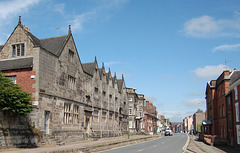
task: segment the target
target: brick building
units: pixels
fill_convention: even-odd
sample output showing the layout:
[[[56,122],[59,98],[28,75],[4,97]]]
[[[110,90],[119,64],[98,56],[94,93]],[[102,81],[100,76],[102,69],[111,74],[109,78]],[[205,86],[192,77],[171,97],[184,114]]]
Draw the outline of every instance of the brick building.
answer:
[[[227,129],[228,125],[227,114],[227,108],[226,95],[227,95],[229,91],[230,77],[229,77],[232,71],[226,70],[228,71],[225,71],[215,80],[208,82],[206,90],[206,96],[207,116],[207,120],[211,121],[211,126],[207,127],[209,128],[209,134],[216,136],[214,144],[226,144],[228,141],[228,133]]]
[[[156,134],[157,130],[157,113],[156,108],[153,104],[153,103],[147,100],[146,100],[144,108],[145,124],[145,133],[152,134]]]
[[[240,149],[240,108],[239,104],[240,96],[240,71],[235,71],[231,74],[230,79],[230,93],[227,97],[228,115],[228,126],[229,140],[229,144],[236,147],[236,148]]]
[[[91,63],[82,63],[79,56],[71,31],[70,25],[69,30],[67,35],[43,39],[39,39],[30,32],[30,28],[24,26],[21,22],[21,18],[19,18],[19,22],[4,45],[0,46],[0,70],[3,74],[11,79],[21,86],[26,91],[32,94],[33,112],[29,115],[28,121],[30,125],[38,129],[42,135],[40,139],[41,142],[52,144],[69,142],[82,140],[91,137],[102,137],[117,136],[121,135],[127,131],[128,121],[128,100],[126,87],[124,77],[117,79],[116,74],[112,76],[111,71],[105,72],[104,63],[100,69],[96,59]],[[7,120],[3,120],[0,124],[9,128]],[[4,117],[1,111],[0,116]],[[23,143],[20,139],[18,143]]]

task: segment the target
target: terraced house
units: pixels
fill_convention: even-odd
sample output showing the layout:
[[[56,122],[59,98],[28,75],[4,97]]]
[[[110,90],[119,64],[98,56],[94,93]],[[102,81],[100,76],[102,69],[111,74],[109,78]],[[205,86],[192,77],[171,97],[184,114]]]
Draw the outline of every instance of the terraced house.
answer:
[[[99,69],[96,57],[93,63],[81,63],[81,61],[71,31],[70,25],[69,30],[67,35],[43,39],[39,39],[30,32],[30,28],[24,26],[21,22],[21,17],[20,17],[17,25],[4,45],[0,46],[0,70],[5,76],[10,78],[18,84],[26,91],[32,95],[33,112],[29,114],[28,123],[33,126],[41,132],[41,136],[37,143],[41,142],[49,144],[72,142],[85,139],[91,137],[104,137],[119,136],[128,130],[128,97],[124,77],[117,79],[116,74],[112,76],[110,69],[107,73],[103,64]],[[11,130],[23,129],[25,123],[14,122],[10,128],[8,119],[1,111],[0,115],[3,119],[0,124]],[[9,134],[7,140],[9,144],[25,143],[26,141],[21,137],[10,138],[11,134]],[[1,145],[7,144],[2,140]],[[0,134],[0,138],[4,136]]]

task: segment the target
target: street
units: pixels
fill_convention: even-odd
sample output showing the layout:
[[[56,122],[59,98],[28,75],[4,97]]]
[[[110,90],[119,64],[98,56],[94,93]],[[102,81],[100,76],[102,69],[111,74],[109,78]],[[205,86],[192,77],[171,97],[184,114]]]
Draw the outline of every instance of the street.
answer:
[[[187,135],[184,133],[177,133],[172,136],[164,136],[161,138],[150,141],[145,142],[137,144],[131,145],[124,147],[119,148],[101,152],[102,153],[139,153],[143,152],[160,153],[158,152],[165,153],[169,153],[167,152],[176,153],[182,153],[183,151],[182,149],[185,144],[187,140]]]

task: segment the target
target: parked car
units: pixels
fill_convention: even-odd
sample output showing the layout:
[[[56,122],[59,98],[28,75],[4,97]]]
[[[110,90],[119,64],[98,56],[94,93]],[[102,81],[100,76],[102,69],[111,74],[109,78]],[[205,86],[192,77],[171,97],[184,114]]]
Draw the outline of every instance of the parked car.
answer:
[[[173,134],[172,130],[166,130],[165,132],[165,136],[173,136]]]

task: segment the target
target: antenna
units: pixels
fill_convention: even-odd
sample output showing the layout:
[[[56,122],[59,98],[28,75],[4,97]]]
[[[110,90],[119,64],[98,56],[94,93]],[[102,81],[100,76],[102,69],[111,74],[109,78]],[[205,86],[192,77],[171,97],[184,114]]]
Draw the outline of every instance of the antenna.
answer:
[[[224,61],[226,70],[228,70],[227,62],[228,63],[232,61],[228,61],[225,56],[225,63]]]
[[[62,27],[60,26],[56,28],[57,33],[57,37],[59,34],[59,29]]]

